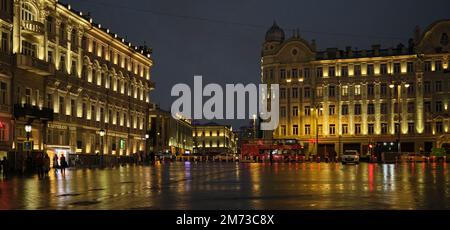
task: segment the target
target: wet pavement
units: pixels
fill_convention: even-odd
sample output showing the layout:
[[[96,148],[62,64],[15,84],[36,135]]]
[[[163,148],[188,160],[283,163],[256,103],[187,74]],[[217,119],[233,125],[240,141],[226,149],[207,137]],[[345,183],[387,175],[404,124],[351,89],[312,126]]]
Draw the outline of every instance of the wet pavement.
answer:
[[[0,209],[167,209],[340,209],[450,209],[450,170],[446,163],[429,163],[375,164],[345,165],[330,163],[300,163],[270,164],[176,162],[147,166],[130,166],[102,169],[68,169],[66,175],[56,174],[52,171],[49,178],[41,180],[36,177],[15,177],[0,181]]]

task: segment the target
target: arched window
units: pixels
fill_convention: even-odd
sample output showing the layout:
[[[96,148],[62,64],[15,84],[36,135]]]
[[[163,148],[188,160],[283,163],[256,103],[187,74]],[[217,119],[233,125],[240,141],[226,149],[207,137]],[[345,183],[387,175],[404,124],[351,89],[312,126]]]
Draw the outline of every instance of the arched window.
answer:
[[[34,21],[36,17],[36,14],[34,9],[30,4],[24,3],[22,5],[22,20]]]

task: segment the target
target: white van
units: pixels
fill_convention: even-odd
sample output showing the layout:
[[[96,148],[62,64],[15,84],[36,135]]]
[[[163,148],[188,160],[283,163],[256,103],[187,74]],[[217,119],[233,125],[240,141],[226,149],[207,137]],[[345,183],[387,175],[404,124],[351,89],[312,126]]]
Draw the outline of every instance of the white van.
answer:
[[[341,157],[341,160],[342,164],[351,163],[359,164],[359,154],[357,150],[346,150]]]

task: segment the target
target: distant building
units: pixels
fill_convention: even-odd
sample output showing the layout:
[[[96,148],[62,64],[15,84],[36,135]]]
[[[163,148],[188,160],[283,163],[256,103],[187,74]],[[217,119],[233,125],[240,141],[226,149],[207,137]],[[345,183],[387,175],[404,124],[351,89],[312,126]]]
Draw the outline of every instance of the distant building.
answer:
[[[433,23],[422,32],[417,28],[407,46],[400,44],[396,47],[382,48],[378,44],[367,50],[359,50],[348,47],[344,50],[333,48],[318,50],[314,41],[308,42],[295,31],[292,37],[285,39],[285,33],[276,23],[267,31],[262,48],[262,82],[268,84],[279,84],[279,108],[280,120],[278,128],[272,133],[265,133],[266,138],[295,139],[304,145],[308,153],[322,155],[331,151],[341,152],[347,149],[355,149],[366,154],[372,146],[389,146],[388,151],[398,151],[397,145],[404,152],[431,151],[432,146],[436,148],[438,140],[443,140],[449,135],[450,53],[450,20],[442,20]]]
[[[176,118],[172,117],[171,113],[160,109],[156,107],[150,111],[149,119],[150,135],[150,150],[158,153],[158,152],[174,154],[188,154],[192,153],[193,147],[193,138],[192,133],[193,131],[191,121],[180,116]]]
[[[222,125],[215,123],[209,123],[205,124],[195,124],[193,127],[194,149],[194,154],[203,154],[214,155],[224,153],[236,153],[236,146],[237,138],[234,133],[232,127],[228,125]]]

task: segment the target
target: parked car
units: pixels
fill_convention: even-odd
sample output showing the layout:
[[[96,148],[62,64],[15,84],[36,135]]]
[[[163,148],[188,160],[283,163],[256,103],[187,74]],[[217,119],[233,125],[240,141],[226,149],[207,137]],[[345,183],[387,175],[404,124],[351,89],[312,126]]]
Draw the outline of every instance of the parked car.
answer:
[[[359,160],[360,160],[358,151],[356,150],[346,150],[341,157],[341,160],[342,164],[352,163],[359,164]]]

